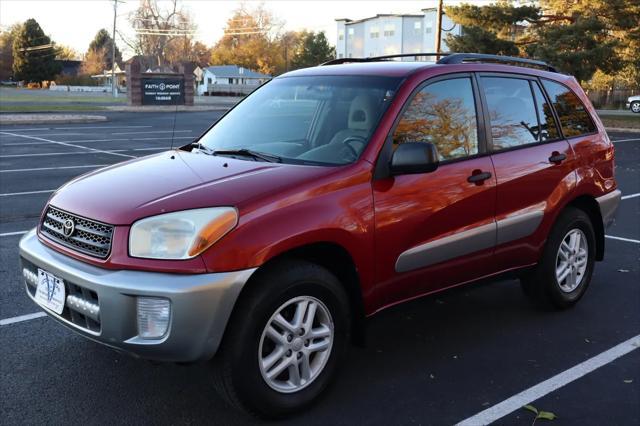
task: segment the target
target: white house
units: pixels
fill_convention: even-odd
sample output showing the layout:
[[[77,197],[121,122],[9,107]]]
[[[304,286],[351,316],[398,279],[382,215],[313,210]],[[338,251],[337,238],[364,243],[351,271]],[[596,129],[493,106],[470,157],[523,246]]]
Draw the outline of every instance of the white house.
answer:
[[[434,52],[435,48],[437,9],[433,8],[422,9],[423,14],[379,14],[373,17],[358,20],[342,19],[336,19],[337,25],[337,35],[336,50],[337,58],[360,57],[367,57],[407,53]],[[442,40],[441,49],[444,53],[448,50],[445,39],[447,34],[461,35],[461,27],[456,24],[443,14],[442,27]]]
[[[197,88],[197,94],[202,96],[205,92],[209,92],[209,86],[214,85],[228,85],[251,86],[257,86],[271,79],[271,75],[264,74],[245,68],[235,65],[222,65],[220,66],[211,66],[203,68],[196,74]]]

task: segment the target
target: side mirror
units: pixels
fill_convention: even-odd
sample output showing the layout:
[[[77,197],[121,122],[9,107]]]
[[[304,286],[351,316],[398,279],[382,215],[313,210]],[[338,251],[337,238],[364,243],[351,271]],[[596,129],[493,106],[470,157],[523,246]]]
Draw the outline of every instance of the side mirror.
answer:
[[[390,165],[390,170],[392,175],[423,173],[427,173],[435,171],[438,167],[439,163],[437,149],[432,143],[426,142],[407,142],[399,145],[393,154]]]

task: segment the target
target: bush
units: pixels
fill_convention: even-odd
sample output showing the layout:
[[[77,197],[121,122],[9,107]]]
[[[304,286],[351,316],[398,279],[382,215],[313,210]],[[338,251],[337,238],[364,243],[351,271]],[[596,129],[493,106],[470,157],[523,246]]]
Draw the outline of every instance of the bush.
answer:
[[[59,75],[55,81],[57,85],[82,86],[100,86],[100,83],[98,79],[94,79],[89,75],[79,75],[75,76],[69,75]]]

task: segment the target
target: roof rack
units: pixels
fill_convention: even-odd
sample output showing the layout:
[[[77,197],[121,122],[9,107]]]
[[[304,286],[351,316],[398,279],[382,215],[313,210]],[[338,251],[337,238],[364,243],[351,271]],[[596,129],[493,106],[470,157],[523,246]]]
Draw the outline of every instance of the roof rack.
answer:
[[[557,72],[556,68],[542,61],[517,57],[497,55],[472,53],[453,53],[437,61],[438,64],[461,64],[467,62],[485,62],[500,63],[522,65],[526,65],[540,68],[547,71]]]
[[[438,58],[440,57],[450,55],[447,53],[429,53],[417,52],[419,53],[414,53],[396,54],[379,56],[362,58],[339,58],[327,61],[319,65],[321,66],[334,65],[349,63],[356,63],[369,62],[384,61],[397,58],[411,57],[416,58],[429,56]]]
[[[438,64],[462,64],[468,62],[481,62],[500,63],[516,65],[522,65],[540,68],[547,71],[558,72],[556,68],[542,61],[517,57],[487,54],[469,53],[421,53],[415,53],[397,54],[362,58],[340,58],[331,60],[321,64],[320,66],[344,64],[345,63],[360,63],[367,62],[384,61],[397,58],[412,57],[416,59],[420,57],[433,57],[440,58],[435,62]]]

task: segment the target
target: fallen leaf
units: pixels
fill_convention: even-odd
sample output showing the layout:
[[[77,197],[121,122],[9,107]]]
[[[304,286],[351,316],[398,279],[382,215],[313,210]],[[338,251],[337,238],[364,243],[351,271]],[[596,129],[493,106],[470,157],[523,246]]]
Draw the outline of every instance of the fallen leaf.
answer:
[[[625,381],[623,382],[629,384],[633,382],[633,379],[626,379],[622,381]]]
[[[531,405],[524,405],[523,408],[532,412],[536,414],[537,415],[538,413],[538,409]]]
[[[552,420],[556,419],[556,415],[553,413],[552,412],[540,411],[537,416],[537,418],[542,419],[548,420]]]
[[[618,272],[625,273],[631,272],[629,270],[625,269],[618,269]]]

